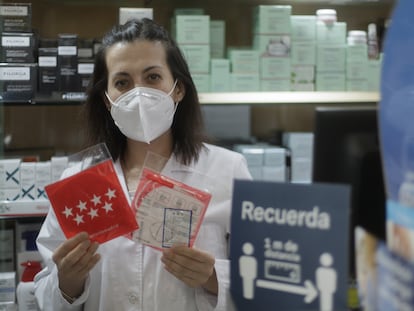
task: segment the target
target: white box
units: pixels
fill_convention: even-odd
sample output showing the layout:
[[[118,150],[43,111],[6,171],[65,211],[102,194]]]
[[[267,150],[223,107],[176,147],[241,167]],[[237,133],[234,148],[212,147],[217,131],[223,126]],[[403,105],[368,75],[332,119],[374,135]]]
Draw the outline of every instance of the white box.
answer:
[[[35,178],[36,174],[36,162],[22,162],[20,166],[20,174],[21,192],[20,199],[25,200],[35,200],[36,198]]]
[[[20,190],[20,167],[21,159],[0,159],[0,188],[9,188],[7,189],[15,188],[19,188]]]
[[[229,105],[202,105],[202,111],[206,130],[208,135],[218,139],[236,139],[249,140],[251,137],[250,121],[251,117],[251,109],[249,105],[236,105],[233,104]]]
[[[313,140],[314,134],[310,132],[285,132],[282,137],[283,145],[291,151],[291,159],[298,158],[311,158],[313,154]]]
[[[47,161],[43,162],[37,162],[36,165],[36,174],[35,178],[36,192],[36,199],[47,199],[47,195],[44,189],[46,185],[50,184],[52,180],[51,173],[51,165],[50,161]]]
[[[262,180],[265,181],[284,182],[288,181],[287,180],[287,171],[286,167],[271,167],[263,166],[262,169]]]
[[[286,165],[286,160],[287,152],[286,148],[280,147],[268,147],[264,148],[264,157],[263,164],[264,166],[277,167],[285,167]]]
[[[312,179],[312,159],[308,158],[292,158],[291,161],[291,182],[294,183],[311,183]]]
[[[125,24],[128,20],[133,19],[141,19],[146,18],[153,19],[153,9],[151,8],[132,8],[120,7],[119,10],[119,23],[120,25]]]
[[[14,272],[1,272],[0,275],[0,304],[9,303],[13,303],[15,302],[16,280],[16,273]]]
[[[20,188],[0,188],[0,200],[13,201],[20,199],[20,196],[21,192]]]
[[[60,180],[63,172],[68,166],[68,157],[66,156],[52,156],[50,162],[51,160],[51,182],[54,182]]]

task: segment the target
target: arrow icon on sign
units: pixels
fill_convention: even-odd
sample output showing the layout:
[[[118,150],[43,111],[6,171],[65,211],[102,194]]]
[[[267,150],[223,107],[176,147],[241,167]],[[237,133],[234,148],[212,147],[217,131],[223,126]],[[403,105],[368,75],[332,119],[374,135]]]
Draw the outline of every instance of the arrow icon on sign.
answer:
[[[311,281],[307,280],[304,283],[304,287],[282,283],[275,282],[264,280],[257,280],[256,286],[259,287],[270,289],[287,292],[294,294],[304,295],[304,302],[308,303],[312,302],[318,295],[317,291],[315,287]]]

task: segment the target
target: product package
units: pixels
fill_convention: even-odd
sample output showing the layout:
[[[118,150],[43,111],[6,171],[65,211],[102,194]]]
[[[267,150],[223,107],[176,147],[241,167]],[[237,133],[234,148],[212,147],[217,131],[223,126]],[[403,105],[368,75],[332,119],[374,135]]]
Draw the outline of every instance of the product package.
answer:
[[[104,143],[100,144],[69,157],[69,166],[79,172],[45,187],[48,196],[59,223],[66,237],[70,238],[80,232],[87,232],[91,240],[102,243],[123,235],[129,234],[139,228],[134,213],[123,190],[115,170],[114,164]]]
[[[133,240],[138,241],[142,243],[158,249],[168,248],[177,244],[193,246],[195,240],[203,219],[206,210],[211,198],[211,194],[207,192],[189,186],[160,174],[148,168],[144,168],[132,203],[132,207],[136,212],[136,217],[138,221],[140,229],[133,233]]]

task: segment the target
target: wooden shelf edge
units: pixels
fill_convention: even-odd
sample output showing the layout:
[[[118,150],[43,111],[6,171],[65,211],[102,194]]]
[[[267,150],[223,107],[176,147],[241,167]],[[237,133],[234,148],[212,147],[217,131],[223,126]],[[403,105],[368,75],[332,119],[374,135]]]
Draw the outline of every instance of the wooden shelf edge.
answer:
[[[378,92],[225,92],[221,93],[199,93],[199,99],[202,104],[274,104],[301,103],[305,104],[320,103],[378,103],[380,100],[380,96]]]

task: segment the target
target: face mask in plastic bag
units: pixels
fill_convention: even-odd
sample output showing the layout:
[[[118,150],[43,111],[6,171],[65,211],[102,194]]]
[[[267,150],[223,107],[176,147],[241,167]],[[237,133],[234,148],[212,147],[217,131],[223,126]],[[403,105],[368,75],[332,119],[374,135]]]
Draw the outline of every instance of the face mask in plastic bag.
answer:
[[[102,243],[120,236],[128,234],[137,229],[138,225],[133,211],[118,179],[113,162],[104,144],[101,144],[69,157],[72,168],[77,173],[45,187],[49,199],[58,221],[65,235],[68,239],[80,232],[87,232],[91,240]]]

